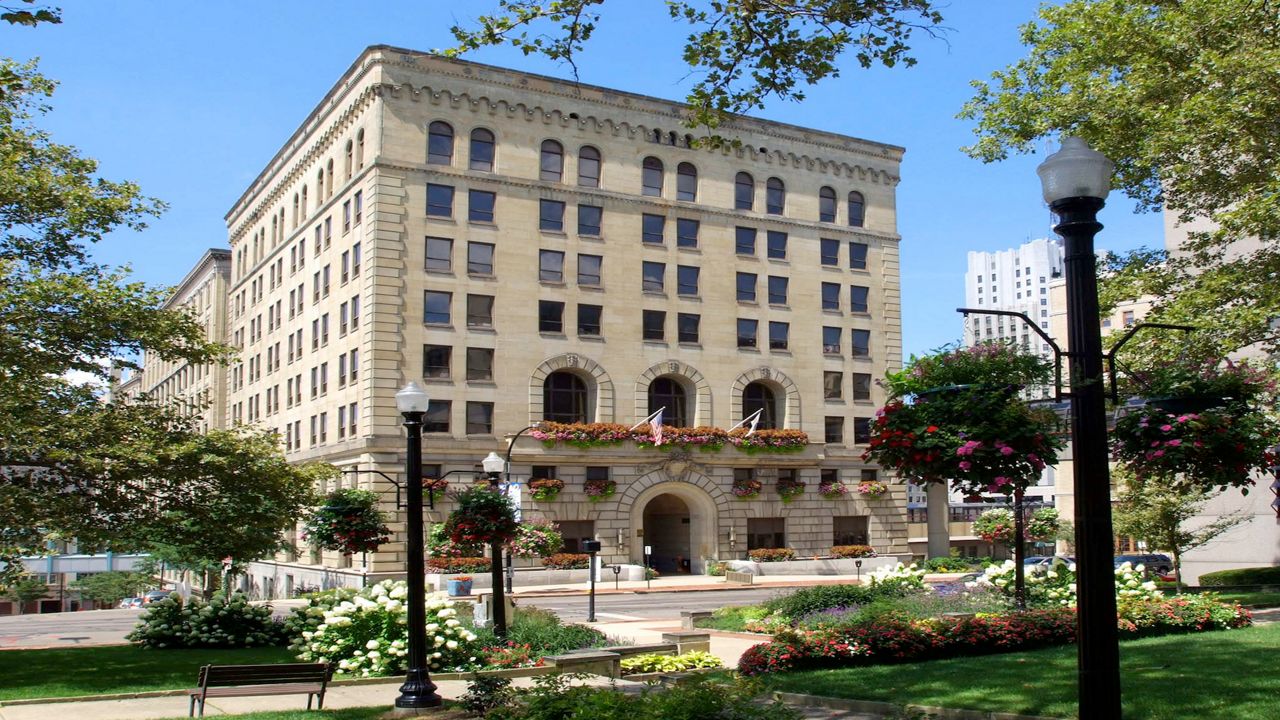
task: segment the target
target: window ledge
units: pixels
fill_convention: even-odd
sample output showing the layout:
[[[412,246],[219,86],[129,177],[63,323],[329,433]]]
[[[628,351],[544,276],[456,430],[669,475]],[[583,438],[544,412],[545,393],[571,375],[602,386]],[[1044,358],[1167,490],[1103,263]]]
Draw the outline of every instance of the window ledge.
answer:
[[[658,347],[667,347],[669,343],[665,340],[659,339],[643,339],[643,343],[646,345]]]
[[[562,230],[554,230],[542,228],[539,227],[540,235],[554,237],[568,240],[568,235],[566,231]]]
[[[483,380],[474,380],[468,379],[466,382],[469,387],[478,387],[495,388],[497,387],[497,383],[491,379]]]
[[[427,214],[425,217],[430,222],[439,224],[458,225],[457,220],[451,216],[444,216]]]
[[[491,220],[477,220],[469,218],[467,222],[469,226],[494,230],[498,230],[498,226],[496,222]]]
[[[545,280],[540,279],[539,282],[543,287],[560,288],[564,288],[568,286],[564,280],[559,281]]]
[[[453,330],[454,328],[450,322],[434,322],[424,321],[423,326],[430,329]]]
[[[539,335],[544,338],[551,339],[567,339],[566,334],[562,331],[552,331],[540,330]]]

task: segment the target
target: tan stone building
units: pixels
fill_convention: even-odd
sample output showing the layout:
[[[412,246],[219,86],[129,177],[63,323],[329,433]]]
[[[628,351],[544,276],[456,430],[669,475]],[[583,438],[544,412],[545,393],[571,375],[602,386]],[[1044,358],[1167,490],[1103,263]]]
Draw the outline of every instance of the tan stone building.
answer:
[[[224,368],[216,364],[194,365],[182,360],[166,360],[145,352],[141,368],[112,391],[125,399],[146,395],[161,401],[177,401],[183,403],[198,415],[199,429],[205,431],[227,427],[227,376]],[[213,248],[207,251],[175,289],[164,305],[165,309],[184,309],[203,327],[206,340],[225,343],[227,336],[227,300],[231,269],[231,254],[227,249]]]
[[[557,477],[567,484],[554,503],[523,502],[523,516],[556,520],[573,549],[582,539],[598,538],[609,563],[640,563],[647,544],[659,570],[701,573],[707,560],[743,557],[749,548],[786,546],[803,555],[827,555],[832,545],[867,542],[883,553],[906,553],[903,487],[880,499],[825,499],[816,492],[821,478],[838,479],[851,488],[878,472],[859,458],[882,392],[872,380],[901,365],[899,259],[895,193],[903,148],[746,117],[730,119],[720,131],[741,144],[724,150],[695,147],[679,103],[376,45],[361,54],[226,215],[233,258],[228,339],[242,354],[229,371],[229,419],[276,429],[291,460],[332,462],[351,472],[342,481],[391,493],[381,474],[403,478],[405,439],[393,393],[411,379],[424,384],[431,397],[423,446],[427,474],[472,469],[491,451],[505,452],[510,436],[541,420],[635,424],[662,406],[666,425],[728,427],[763,409],[761,426],[803,430],[811,440],[802,453],[778,455],[632,448],[547,448],[525,434],[513,449],[512,478]],[[303,584],[340,584],[403,571],[402,542],[365,558],[290,555],[251,570],[264,595]],[[731,491],[736,476],[764,482],[759,499],[737,500]],[[615,495],[589,503],[582,487],[587,479],[613,482]],[[779,478],[804,481],[805,494],[784,504],[774,489]],[[428,517],[438,522],[448,510],[447,500]]]

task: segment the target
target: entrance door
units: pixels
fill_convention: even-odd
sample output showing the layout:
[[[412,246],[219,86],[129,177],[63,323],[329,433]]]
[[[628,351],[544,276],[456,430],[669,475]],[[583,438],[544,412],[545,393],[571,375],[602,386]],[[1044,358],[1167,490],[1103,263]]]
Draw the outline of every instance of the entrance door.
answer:
[[[685,501],[673,494],[665,493],[654,498],[645,506],[643,542],[652,548],[651,564],[659,573],[668,574],[690,573],[691,569],[691,529],[689,508]]]

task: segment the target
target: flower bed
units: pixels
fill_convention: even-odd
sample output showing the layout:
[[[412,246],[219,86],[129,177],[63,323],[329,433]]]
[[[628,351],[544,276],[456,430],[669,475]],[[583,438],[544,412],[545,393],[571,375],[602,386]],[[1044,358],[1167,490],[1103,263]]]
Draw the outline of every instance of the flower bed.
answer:
[[[731,431],[710,427],[681,428],[663,426],[660,444],[656,444],[651,427],[647,424],[632,429],[624,425],[612,423],[565,423],[543,422],[529,434],[549,448],[564,444],[583,449],[611,446],[630,441],[643,448],[671,446],[695,448],[710,452],[717,452],[728,445],[748,454],[763,453],[788,453],[802,451],[808,444],[808,434],[794,430],[758,430],[753,433],[741,428]]]
[[[528,481],[528,485],[532,499],[536,502],[549,502],[554,501],[565,486],[564,481],[557,478],[534,478]]]
[[[834,546],[831,550],[831,556],[838,558],[860,558],[875,557],[875,551],[871,546],[865,545],[844,545],[840,546]]]
[[[585,569],[589,568],[590,562],[590,555],[585,553],[557,553],[543,559],[542,562],[545,568],[563,570],[580,569]]]
[[[426,566],[429,571],[444,574],[467,573],[480,573],[489,572],[491,565],[491,559],[484,557],[454,557],[432,556],[427,558]]]
[[[752,561],[763,563],[768,562],[781,562],[795,559],[796,555],[795,550],[788,548],[760,548],[749,551],[748,555]]]

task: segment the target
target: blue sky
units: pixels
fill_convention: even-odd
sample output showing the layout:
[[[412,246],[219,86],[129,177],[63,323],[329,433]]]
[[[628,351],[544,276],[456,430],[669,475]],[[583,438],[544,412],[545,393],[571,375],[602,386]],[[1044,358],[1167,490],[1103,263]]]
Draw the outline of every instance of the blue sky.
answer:
[[[137,181],[145,193],[168,202],[169,211],[142,233],[117,233],[96,250],[101,262],[130,265],[139,279],[164,285],[177,283],[206,248],[227,245],[223,217],[234,201],[365,46],[382,43],[425,50],[449,45],[448,25],[495,9],[498,0],[408,0],[364,3],[294,0],[154,3],[137,0],[62,0],[63,25],[0,29],[5,55],[22,59],[40,56],[42,72],[62,83],[53,100],[55,111],[41,122],[59,140],[99,160],[104,177]],[[898,193],[898,228],[901,235],[905,350],[916,354],[959,338],[966,251],[999,250],[1051,233],[1034,168],[1043,157],[1020,157],[989,166],[968,158],[958,149],[973,139],[969,124],[954,117],[971,93],[969,83],[1023,56],[1016,28],[1033,17],[1035,3],[1011,0],[957,1],[943,10],[950,31],[944,40],[916,39],[917,67],[863,70],[851,59],[842,64],[842,76],[809,89],[804,103],[772,102],[759,116],[906,147]],[[694,81],[679,56],[687,30],[669,20],[662,0],[612,0],[591,44],[578,62],[582,82],[680,100]],[[1115,250],[1162,245],[1159,215],[1134,215],[1130,201],[1114,194],[1100,219],[1107,226],[1098,239],[1099,248]],[[468,59],[566,78],[570,68],[502,48],[473,53]]]

